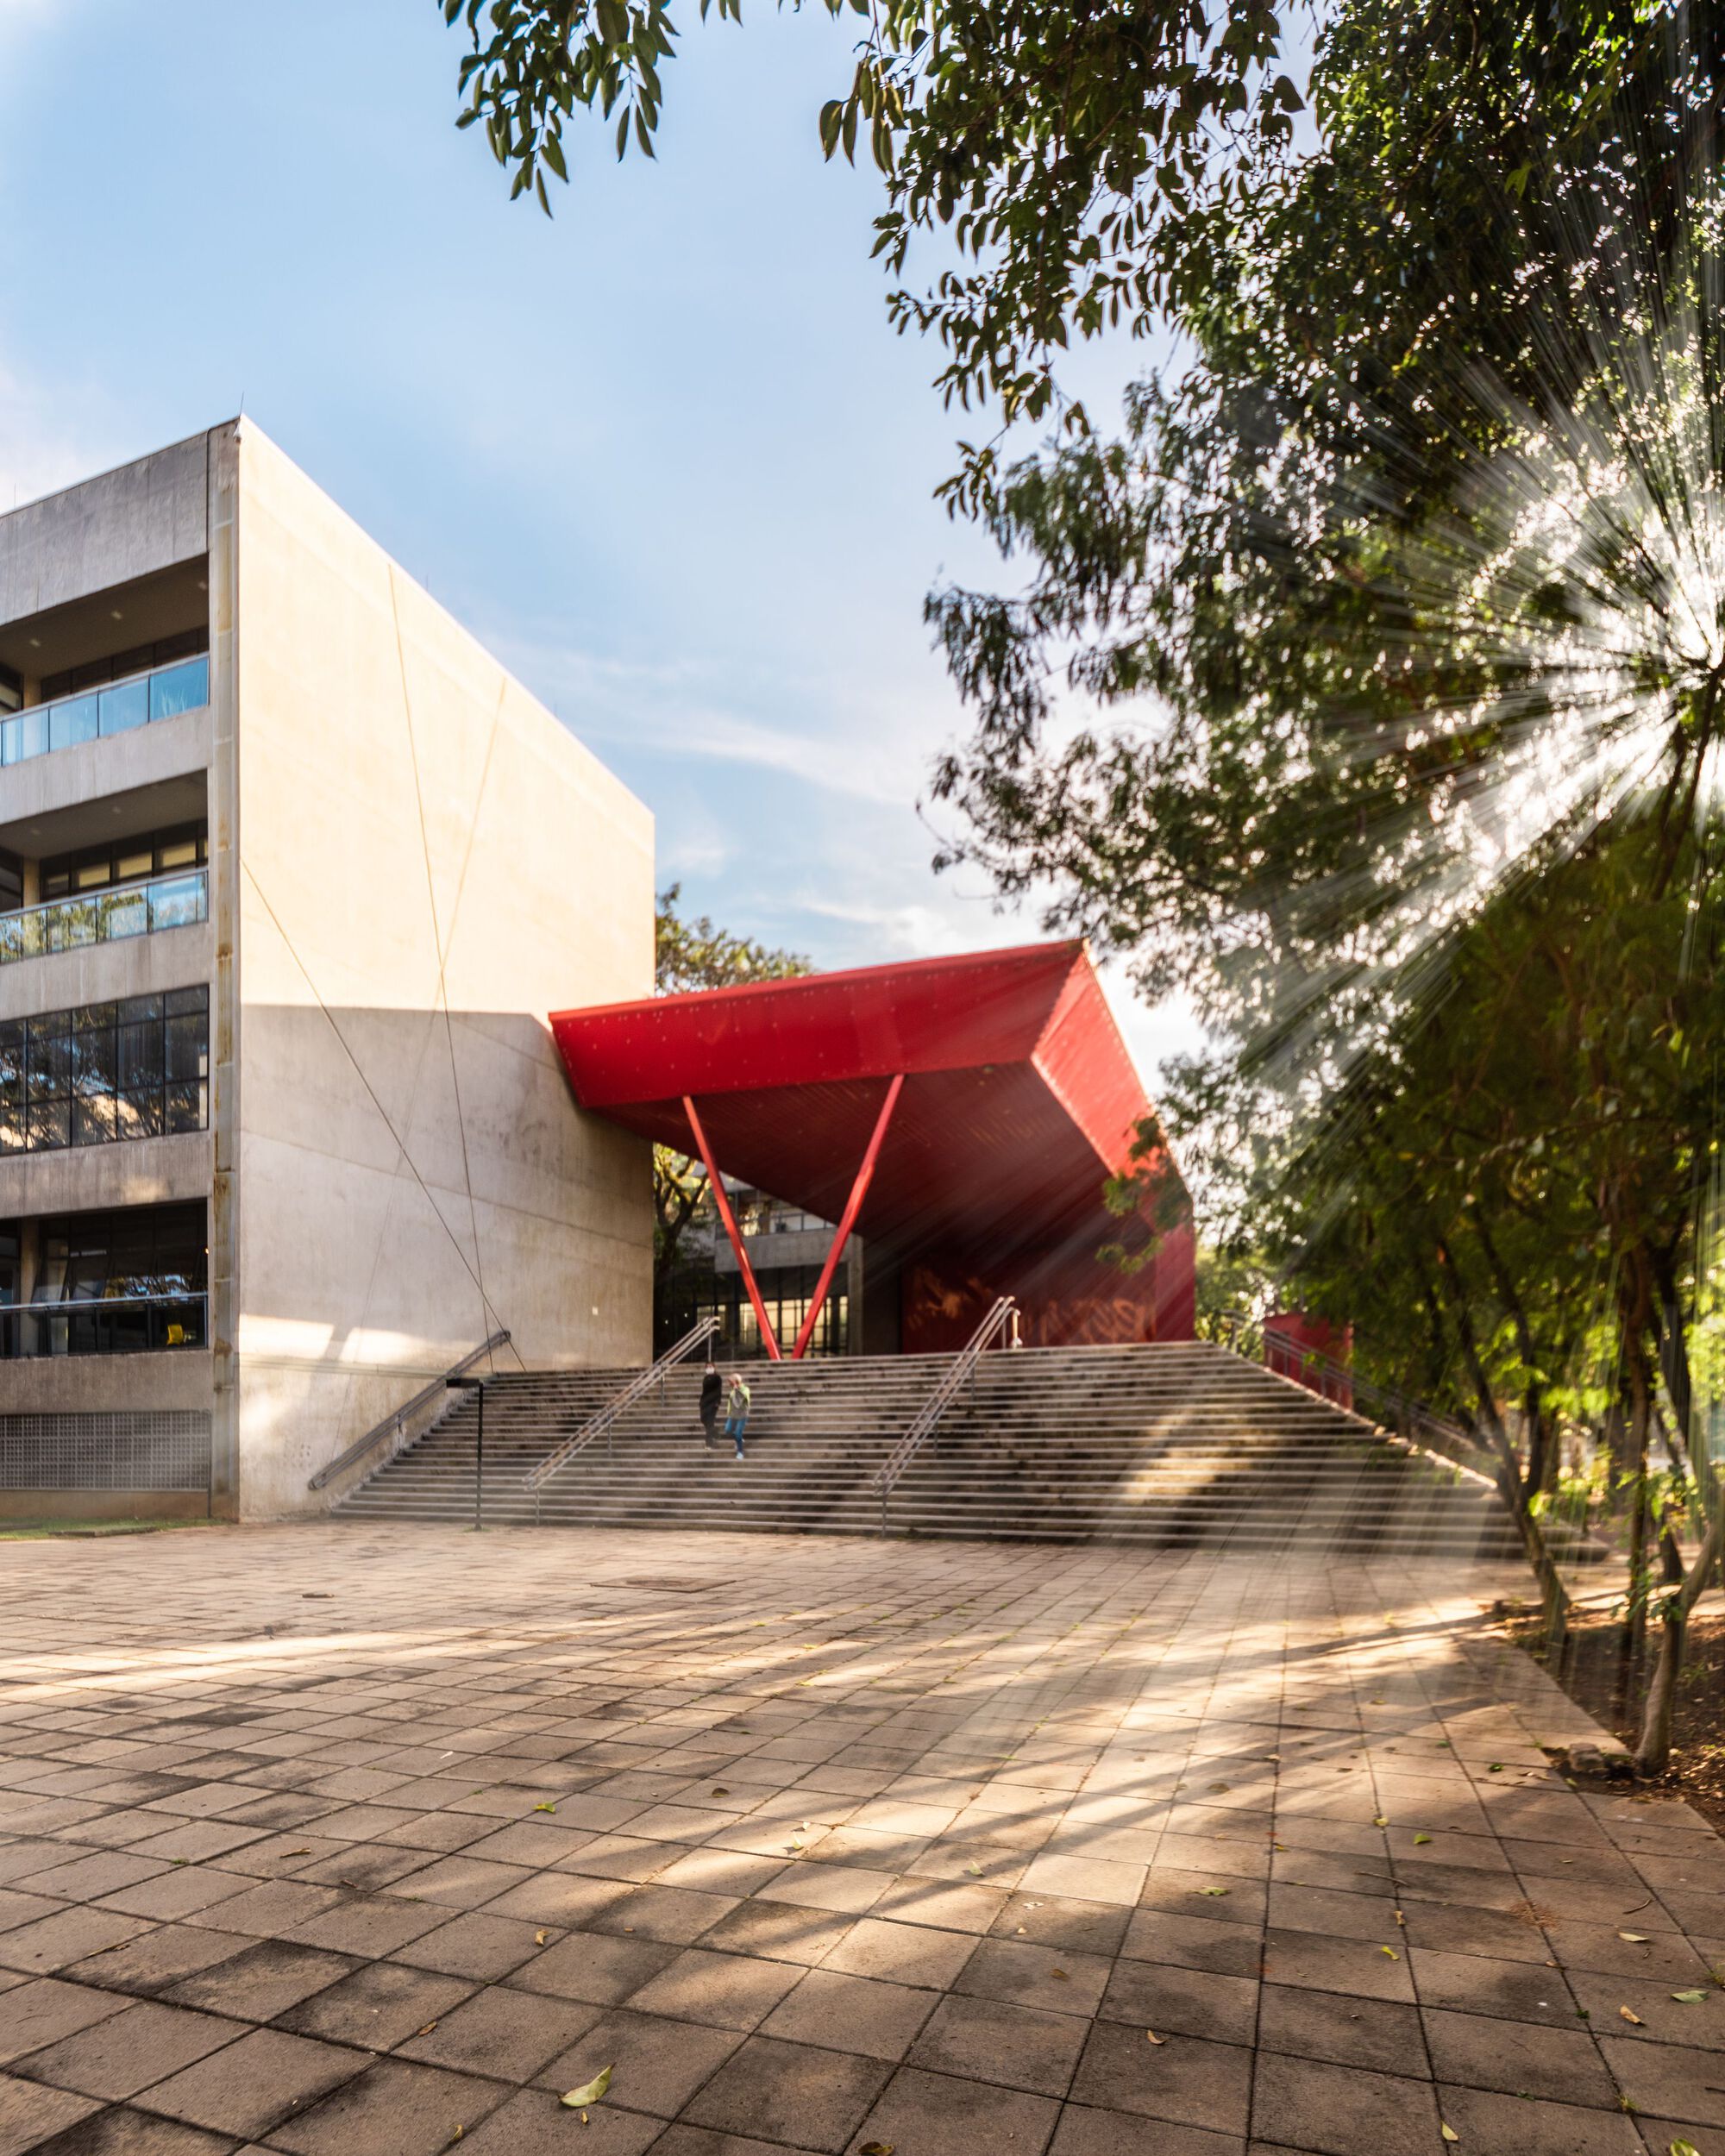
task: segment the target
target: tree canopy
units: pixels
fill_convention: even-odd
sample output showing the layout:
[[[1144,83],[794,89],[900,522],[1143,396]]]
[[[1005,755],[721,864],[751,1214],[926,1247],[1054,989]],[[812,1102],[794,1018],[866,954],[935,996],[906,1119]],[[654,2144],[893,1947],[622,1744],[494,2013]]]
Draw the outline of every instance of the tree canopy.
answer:
[[[934,774],[944,853],[1128,957],[1147,993],[1185,987],[1211,1027],[1214,1050],[1176,1075],[1167,1106],[1189,1157],[1205,1150],[1222,1267],[1262,1259],[1282,1288],[1357,1324],[1361,1362],[1466,1420],[1521,1517],[1555,1616],[1564,1595],[1537,1521],[1565,1476],[1623,1517],[1635,1626],[1658,1604],[1665,1648],[1643,1748],[1658,1763],[1687,1610],[1725,1532],[1697,1387],[1720,1354],[1719,1108],[1725,689],[1724,7],[1700,0],[1333,0],[1314,20],[1305,118],[1287,69],[1295,18],[1264,3],[888,0],[860,14],[856,74],[817,123],[829,157],[868,138],[885,188],[875,249],[902,279],[926,237],[956,245],[959,266],[893,291],[893,318],[936,342],[948,400],[1052,426],[1041,451],[1006,461],[998,436],[966,446],[947,499],[993,532],[1008,588],[936,592],[927,612],[971,723]],[[666,0],[450,0],[468,39],[462,91],[521,192],[566,174],[562,122],[591,105],[649,153],[674,34]],[[1178,371],[1138,385],[1113,436],[1061,397],[1059,355],[1080,337],[1162,323],[1179,333]]]
[[[706,914],[686,918],[680,912],[681,884],[673,883],[657,895],[656,912],[656,993],[670,995],[806,975],[811,968],[806,956],[718,928]],[[663,1300],[664,1289],[678,1263],[685,1230],[700,1210],[707,1193],[705,1171],[697,1162],[674,1148],[656,1144],[654,1151],[655,1253],[656,1304]]]

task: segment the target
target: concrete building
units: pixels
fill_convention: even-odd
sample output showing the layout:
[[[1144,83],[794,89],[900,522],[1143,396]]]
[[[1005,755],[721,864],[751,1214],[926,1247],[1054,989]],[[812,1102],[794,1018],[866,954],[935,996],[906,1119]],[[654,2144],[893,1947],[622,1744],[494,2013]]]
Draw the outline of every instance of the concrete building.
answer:
[[[262,1519],[323,1507],[306,1478],[428,1379],[502,1329],[508,1367],[638,1363],[650,1351],[651,1219],[645,1141],[575,1108],[545,1020],[552,1009],[646,996],[653,977],[652,829],[647,811],[248,421],[239,421],[0,518],[0,1515],[183,1511]]]

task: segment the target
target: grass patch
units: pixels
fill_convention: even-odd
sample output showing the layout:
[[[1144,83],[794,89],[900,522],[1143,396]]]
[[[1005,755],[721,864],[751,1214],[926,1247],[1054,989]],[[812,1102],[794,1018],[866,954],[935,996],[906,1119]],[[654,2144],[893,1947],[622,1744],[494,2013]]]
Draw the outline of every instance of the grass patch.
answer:
[[[220,1524],[208,1519],[171,1519],[100,1521],[73,1520],[0,1520],[0,1542],[57,1539],[87,1539],[145,1534],[205,1527]]]

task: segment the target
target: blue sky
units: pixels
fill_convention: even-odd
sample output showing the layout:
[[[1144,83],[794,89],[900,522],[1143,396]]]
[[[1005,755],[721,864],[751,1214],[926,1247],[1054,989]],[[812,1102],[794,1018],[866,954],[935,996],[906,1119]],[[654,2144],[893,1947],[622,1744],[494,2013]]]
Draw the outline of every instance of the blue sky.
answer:
[[[614,164],[599,127],[577,128],[554,222],[518,203],[479,138],[454,129],[458,41],[430,0],[0,0],[0,61],[9,88],[0,258],[11,303],[0,316],[0,504],[7,505],[245,410],[646,799],[658,817],[660,876],[726,924],[838,966],[1033,938],[1034,915],[998,916],[978,878],[932,874],[932,836],[915,810],[931,758],[964,722],[920,620],[924,592],[939,580],[999,582],[993,551],[932,502],[961,424],[929,388],[937,355],[887,323],[884,278],[868,258],[878,192],[871,172],[823,165],[813,136],[819,103],[849,80],[851,27],[755,4],[743,29],[687,18],[656,161]],[[1144,1012],[1117,986],[1115,1004],[1144,1067],[1191,1033],[1180,1013]],[[1145,355],[1119,349],[1086,355],[1079,386],[1105,402]]]

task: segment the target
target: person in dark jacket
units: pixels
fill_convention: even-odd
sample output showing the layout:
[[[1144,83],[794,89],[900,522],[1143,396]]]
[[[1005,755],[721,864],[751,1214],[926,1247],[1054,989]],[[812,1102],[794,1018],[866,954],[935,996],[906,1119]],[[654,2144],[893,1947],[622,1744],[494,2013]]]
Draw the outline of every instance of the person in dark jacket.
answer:
[[[699,1412],[706,1445],[710,1449],[714,1443],[724,1388],[719,1375],[713,1363],[709,1359],[705,1367],[700,1391]]]

